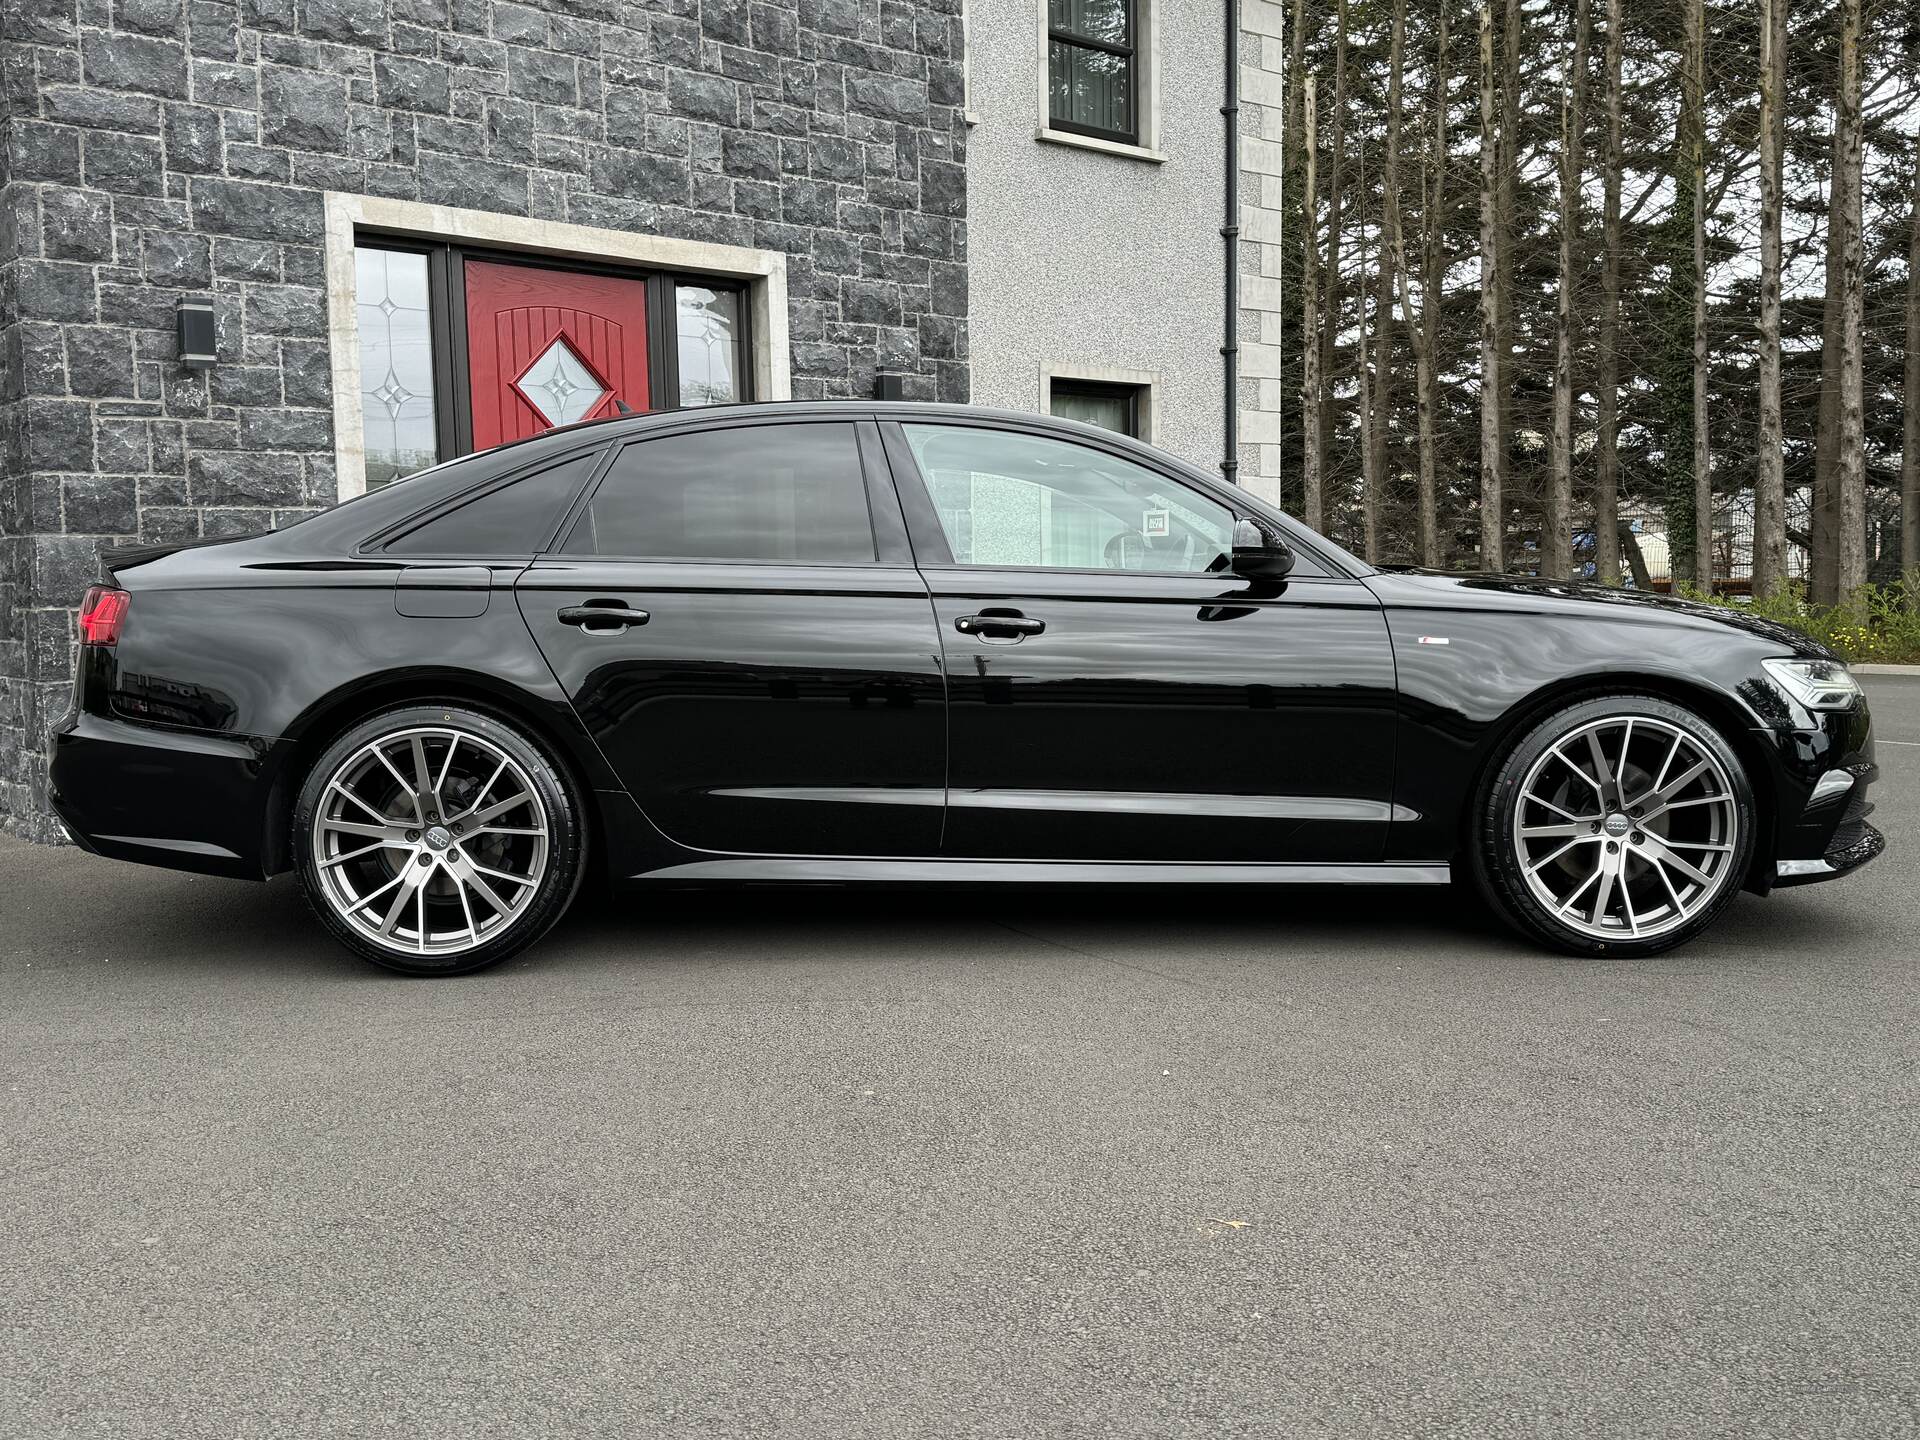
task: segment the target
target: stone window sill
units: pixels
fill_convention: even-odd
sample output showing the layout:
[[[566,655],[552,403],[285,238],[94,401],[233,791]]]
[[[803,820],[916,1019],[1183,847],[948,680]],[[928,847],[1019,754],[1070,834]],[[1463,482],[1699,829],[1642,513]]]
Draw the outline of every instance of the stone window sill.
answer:
[[[1116,142],[1096,137],[1061,131],[1044,126],[1036,130],[1036,140],[1043,142],[1071,146],[1155,164],[1164,163],[1166,158],[1163,152],[1152,148]]]

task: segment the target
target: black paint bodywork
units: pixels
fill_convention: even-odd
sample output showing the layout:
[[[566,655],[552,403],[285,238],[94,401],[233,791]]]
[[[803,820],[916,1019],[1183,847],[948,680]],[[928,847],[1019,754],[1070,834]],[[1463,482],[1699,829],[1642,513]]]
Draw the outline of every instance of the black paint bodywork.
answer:
[[[951,407],[837,403],[669,412],[581,426],[456,461],[272,534],[233,541],[105,552],[105,569],[134,596],[118,647],[81,649],[73,710],[51,739],[54,804],[81,844],[115,857],[255,879],[287,868],[290,803],[309,763],[340,730],[383,705],[437,698],[490,708],[536,733],[559,754],[594,813],[594,850],[611,876],[673,880],[1038,879],[1442,882],[1462,850],[1473,796],[1502,747],[1540,715],[1596,691],[1646,691],[1687,703],[1721,727],[1753,778],[1765,827],[1749,887],[1765,891],[1782,860],[1828,860],[1835,874],[1878,853],[1878,834],[1842,814],[1875,775],[1867,707],[1810,716],[1772,684],[1762,658],[1826,653],[1793,632],[1725,611],[1625,592],[1504,577],[1375,571],[1252,497],[1135,441],[1067,422]],[[1207,575],[954,566],[899,426],[904,421],[969,424],[1064,436],[1149,466],[1282,533],[1297,556],[1285,582]],[[826,419],[857,425],[879,553],[871,566],[626,561],[551,553],[620,444],[692,428]],[[388,541],[493,486],[577,455],[591,458],[571,505],[513,556],[393,555]],[[558,621],[560,610],[600,600],[647,616],[616,635]],[[1808,808],[1819,778],[1843,766],[1862,778],[1853,794]],[[1020,638],[967,626],[981,615],[1041,619],[1044,630]]]

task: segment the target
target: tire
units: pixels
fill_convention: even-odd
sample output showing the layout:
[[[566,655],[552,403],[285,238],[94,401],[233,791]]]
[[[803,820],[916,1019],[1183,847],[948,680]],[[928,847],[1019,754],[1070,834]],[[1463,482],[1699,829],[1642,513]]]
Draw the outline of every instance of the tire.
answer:
[[[448,976],[472,973],[502,961],[534,943],[563,916],[579,887],[585,865],[587,825],[575,785],[546,747],[509,723],[465,704],[425,704],[398,707],[373,715],[342,734],[317,758],[304,779],[294,808],[291,840],[296,872],[314,914],[342,944],[373,963],[409,976]]]
[[[1693,939],[1717,920],[1745,884],[1756,839],[1756,809],[1749,778],[1733,750],[1713,724],[1683,706],[1648,695],[1624,694],[1584,700],[1550,715],[1528,730],[1496,765],[1477,803],[1470,852],[1475,880],[1493,909],[1520,934],[1571,955],[1624,958],[1662,953]]]

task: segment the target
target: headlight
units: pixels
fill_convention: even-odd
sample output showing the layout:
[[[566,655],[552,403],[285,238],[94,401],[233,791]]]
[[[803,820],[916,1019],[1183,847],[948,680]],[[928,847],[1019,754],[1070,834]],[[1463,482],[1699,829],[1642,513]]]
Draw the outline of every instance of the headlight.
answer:
[[[1825,660],[1765,659],[1762,663],[1767,672],[1785,692],[1809,710],[1824,711],[1848,709],[1863,692],[1844,664]]]

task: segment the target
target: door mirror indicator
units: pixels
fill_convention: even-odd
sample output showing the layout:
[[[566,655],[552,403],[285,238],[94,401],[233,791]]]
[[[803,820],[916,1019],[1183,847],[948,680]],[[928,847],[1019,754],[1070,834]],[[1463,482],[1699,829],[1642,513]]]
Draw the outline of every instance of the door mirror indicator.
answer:
[[[1294,552],[1279,533],[1250,518],[1236,520],[1233,533],[1232,572],[1241,578],[1259,581],[1276,581],[1286,579],[1295,565]]]

